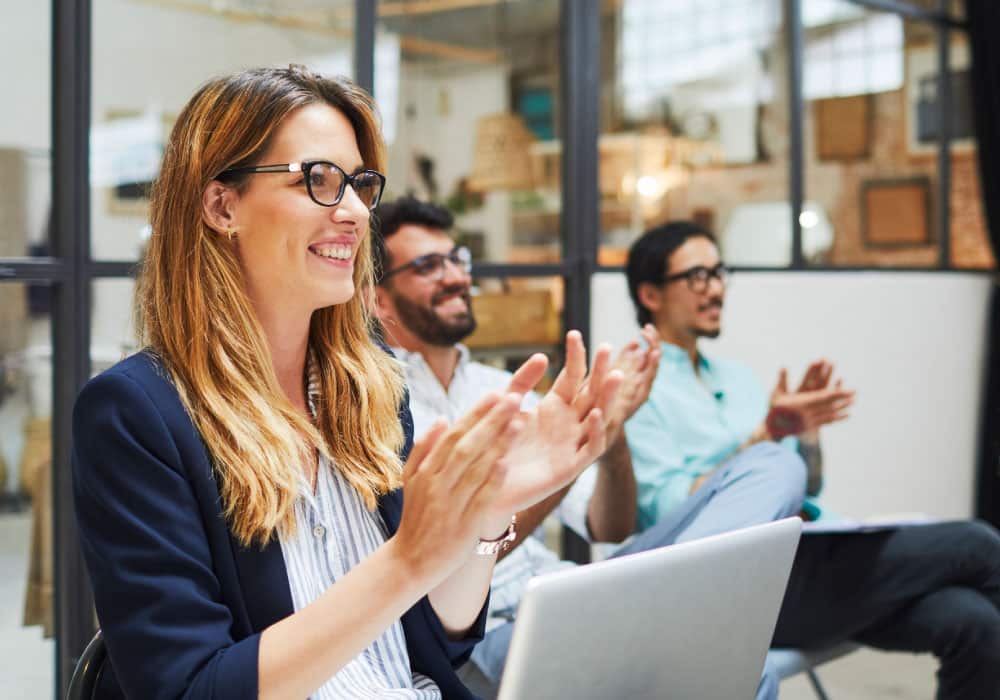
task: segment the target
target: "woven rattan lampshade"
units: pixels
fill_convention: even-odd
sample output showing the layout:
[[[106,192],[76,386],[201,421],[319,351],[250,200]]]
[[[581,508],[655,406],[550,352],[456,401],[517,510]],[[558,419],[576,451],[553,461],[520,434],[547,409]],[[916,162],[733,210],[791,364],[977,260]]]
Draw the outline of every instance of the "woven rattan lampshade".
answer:
[[[521,189],[529,189],[533,186],[529,148],[535,138],[519,115],[503,113],[481,117],[477,124],[474,158],[469,183],[470,188],[477,191]]]

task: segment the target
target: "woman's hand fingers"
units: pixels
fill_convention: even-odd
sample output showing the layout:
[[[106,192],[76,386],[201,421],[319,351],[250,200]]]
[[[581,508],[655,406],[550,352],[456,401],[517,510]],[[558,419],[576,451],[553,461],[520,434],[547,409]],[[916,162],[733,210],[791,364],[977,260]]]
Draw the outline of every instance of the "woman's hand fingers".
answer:
[[[403,476],[404,484],[417,473],[422,463],[448,427],[447,420],[443,418],[438,418],[421,438],[415,441],[403,469]]]
[[[508,392],[524,394],[534,389],[544,374],[548,366],[548,359],[543,353],[535,353],[524,362],[514,373],[508,388]]]
[[[611,366],[611,348],[606,344],[601,344],[596,351],[590,375],[583,386],[572,401],[577,413],[578,420],[582,420],[586,415],[597,403],[598,399],[602,396],[603,388]]]
[[[625,380],[625,375],[619,370],[613,370],[604,377],[592,407],[596,407],[601,411],[603,416],[610,416],[615,406],[615,402],[621,390]]]
[[[498,405],[502,404],[504,398],[499,392],[491,392],[485,396],[478,402],[449,429],[440,437],[425,460],[427,466],[424,468],[437,472],[447,464],[447,459],[454,448],[455,444],[477,424],[493,411]]]
[[[573,466],[574,474],[587,465],[595,461],[606,450],[605,430],[606,426],[604,416],[601,410],[595,408],[585,417],[583,438],[578,448]]]
[[[456,442],[448,458],[448,464],[441,472],[443,478],[442,485],[453,489],[452,496],[459,499],[471,489],[478,488],[492,464],[508,452],[511,444],[523,427],[523,420],[516,416],[519,401],[507,402],[506,399]]]
[[[586,351],[580,332],[573,329],[566,334],[566,362],[556,379],[550,391],[568,404],[572,403],[586,374]]]

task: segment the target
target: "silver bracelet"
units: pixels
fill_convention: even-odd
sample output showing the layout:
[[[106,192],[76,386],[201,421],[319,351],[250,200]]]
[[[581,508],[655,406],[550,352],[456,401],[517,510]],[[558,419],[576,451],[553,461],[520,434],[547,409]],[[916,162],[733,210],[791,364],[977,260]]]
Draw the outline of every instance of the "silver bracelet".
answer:
[[[516,514],[511,517],[511,520],[506,529],[497,539],[479,539],[475,549],[476,554],[485,556],[498,554],[508,549],[516,538]]]

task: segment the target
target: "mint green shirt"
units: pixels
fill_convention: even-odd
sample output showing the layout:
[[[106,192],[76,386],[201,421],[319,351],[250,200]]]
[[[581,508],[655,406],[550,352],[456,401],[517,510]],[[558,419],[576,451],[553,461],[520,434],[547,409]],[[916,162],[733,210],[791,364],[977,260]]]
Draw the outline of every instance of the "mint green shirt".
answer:
[[[648,400],[626,424],[626,436],[631,452],[638,488],[638,516],[640,529],[648,528],[686,499],[695,480],[734,454],[766,417],[769,404],[768,394],[750,369],[738,363],[699,355],[697,375],[685,350],[663,342],[660,366]],[[788,446],[795,449],[794,440]]]

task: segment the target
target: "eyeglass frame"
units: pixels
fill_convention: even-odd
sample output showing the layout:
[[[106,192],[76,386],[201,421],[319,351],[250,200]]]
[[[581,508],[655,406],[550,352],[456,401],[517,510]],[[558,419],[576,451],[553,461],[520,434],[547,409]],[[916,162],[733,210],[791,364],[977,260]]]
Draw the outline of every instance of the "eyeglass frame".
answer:
[[[357,194],[357,189],[354,185],[355,178],[365,174],[375,174],[380,182],[380,188],[372,204],[366,206],[372,212],[378,205],[385,188],[386,178],[382,173],[372,169],[365,169],[349,174],[334,163],[324,160],[307,160],[299,162],[230,168],[219,173],[215,179],[220,179],[226,176],[240,174],[271,173],[301,172],[310,198],[318,205],[326,207],[333,207],[339,205],[349,184]],[[310,172],[317,165],[329,166],[341,173],[342,178],[337,195],[332,203],[326,203],[319,200],[313,193]]]
[[[438,253],[430,253],[416,257],[406,263],[384,273],[379,280],[379,284],[384,283],[387,279],[407,270],[416,268],[432,259],[440,260],[437,273],[430,273],[426,276],[421,275],[422,278],[434,282],[443,279],[446,262],[450,262],[466,275],[470,275],[472,268],[472,255],[470,249],[465,246],[455,246],[448,254]]]
[[[677,273],[662,277],[659,286],[664,286],[683,279],[687,281],[688,289],[695,293],[702,293],[707,290],[711,279],[716,279],[725,287],[732,272],[725,264],[721,262],[711,268],[701,265],[697,265]],[[702,282],[705,286],[701,289],[695,288],[695,282]],[[703,280],[698,280],[698,274],[703,270],[705,275]]]

